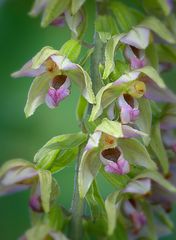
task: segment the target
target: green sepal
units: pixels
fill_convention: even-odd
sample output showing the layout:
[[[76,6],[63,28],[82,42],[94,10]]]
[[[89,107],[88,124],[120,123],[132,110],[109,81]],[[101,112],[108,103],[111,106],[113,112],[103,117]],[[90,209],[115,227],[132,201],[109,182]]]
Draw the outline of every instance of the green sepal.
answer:
[[[95,221],[99,218],[104,217],[105,211],[104,201],[98,189],[98,187],[95,181],[96,180],[94,180],[91,186],[88,191],[86,196],[86,200],[89,206],[91,213],[92,220]]]
[[[20,167],[24,168],[22,167],[26,168],[24,167],[30,167],[35,168],[34,164],[28,161],[21,159],[13,159],[11,160],[10,160],[6,162],[1,166],[0,171],[0,178],[4,175],[10,170],[14,168]]]
[[[82,121],[84,118],[88,105],[88,104],[86,100],[83,96],[80,96],[78,101],[76,114],[78,121],[82,122]]]
[[[67,76],[72,80],[79,86],[82,93],[82,94],[89,103],[94,104],[95,102],[95,97],[92,88],[92,83],[91,79],[89,75],[80,65],[76,65],[77,67],[76,69],[70,70],[66,72]]]
[[[150,145],[153,151],[157,157],[159,161],[162,168],[164,174],[167,174],[169,170],[169,163],[167,154],[164,146],[162,140],[160,129],[160,125],[159,123],[155,123],[157,124],[153,125],[151,132],[151,138]]]
[[[160,62],[169,62],[175,64],[176,64],[176,50],[174,46],[167,45],[165,44],[166,45],[162,44],[157,44],[156,47],[157,52]]]
[[[97,126],[96,131],[99,131],[105,133],[114,137],[117,138],[123,137],[122,124],[118,122],[109,120],[106,118],[103,119],[101,124]]]
[[[157,168],[156,163],[151,159],[149,154],[145,147],[141,142],[136,139],[128,139],[120,138],[122,139],[118,139],[118,146],[121,148],[125,158],[126,159],[133,165],[137,165],[152,170],[156,170]]]
[[[103,79],[106,79],[110,74],[110,73],[114,71],[115,65],[114,61],[115,51],[118,44],[120,40],[124,35],[125,34],[116,34],[118,35],[114,35],[107,43],[105,49],[105,67],[103,75]]]
[[[81,45],[79,41],[74,39],[71,39],[65,43],[64,44],[60,49],[59,52],[59,54],[66,57],[73,62],[75,62],[78,58],[80,54],[81,50]]]
[[[73,15],[77,13],[82,6],[84,4],[85,0],[72,0],[71,6],[71,10]]]
[[[62,229],[64,223],[63,220],[63,212],[61,208],[61,206],[60,208],[57,204],[53,204],[51,208],[50,207],[50,212],[48,214],[47,219],[49,223],[49,225],[53,230],[57,231]]]
[[[45,212],[48,213],[50,209],[50,201],[52,189],[52,177],[51,172],[43,170],[39,170],[38,172],[40,185],[41,199],[42,206]]]
[[[125,83],[118,86],[116,86],[111,83],[110,83],[105,86],[102,87],[97,94],[96,99],[96,105],[94,105],[91,113],[90,120],[90,121],[94,121],[96,119],[102,114],[104,109],[107,107],[116,99],[126,90],[129,84],[130,83]]]
[[[176,40],[174,36],[173,35],[164,24],[165,23],[163,23],[157,18],[153,16],[149,16],[151,17],[144,18],[146,19],[142,21],[139,26],[145,27],[151,30],[155,33],[160,37],[169,43],[174,44],[176,43]]]
[[[48,91],[49,86],[49,82],[51,79],[50,80],[51,75],[47,73],[45,73],[35,78],[32,83],[29,90],[26,104],[24,110],[25,114],[27,118],[31,116],[40,105],[44,103],[46,95]]]
[[[59,51],[52,48],[53,47],[47,46],[45,47],[43,47],[32,59],[32,69],[36,69],[40,67],[51,55],[56,55],[54,54],[58,55],[59,53]]]
[[[115,229],[116,225],[116,221],[118,216],[120,212],[120,208],[122,201],[122,199],[120,197],[120,192],[118,191],[112,192],[114,193],[109,194],[105,201],[105,207],[107,215],[108,225],[108,235],[112,235]]]
[[[80,197],[83,198],[85,197],[90,187],[98,172],[101,165],[101,163],[99,157],[99,149],[96,147],[89,150],[85,151],[82,156],[80,165],[79,169],[78,180],[79,189]]]
[[[151,66],[155,69],[158,70],[159,68],[159,59],[157,51],[156,44],[152,43],[151,42],[147,48],[146,48],[145,52],[146,56],[149,61]]]
[[[44,11],[41,24],[42,27],[46,27],[54,20],[66,11],[69,6],[70,0],[59,1],[57,0],[51,0],[49,1],[48,1],[47,5]]]
[[[164,225],[169,229],[172,231],[174,230],[174,224],[170,217],[168,213],[167,214],[161,206],[156,206],[154,210],[154,213],[156,217],[159,221],[160,223]]]
[[[141,99],[138,99],[140,115],[139,116],[135,122],[138,127],[140,131],[144,132],[148,135],[142,137],[145,145],[147,146],[149,144],[150,140],[150,136],[152,120],[152,112],[149,100],[148,100],[144,98],[139,98]]]
[[[154,81],[158,86],[162,88],[166,88],[166,86],[163,80],[155,69],[151,66],[146,66],[144,67],[136,70],[146,75]]]

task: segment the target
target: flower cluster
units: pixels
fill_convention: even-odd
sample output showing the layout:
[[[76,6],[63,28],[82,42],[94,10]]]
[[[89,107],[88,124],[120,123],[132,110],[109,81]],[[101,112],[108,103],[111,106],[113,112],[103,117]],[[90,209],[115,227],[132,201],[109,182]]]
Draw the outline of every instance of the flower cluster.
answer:
[[[27,117],[31,116],[40,105],[44,103],[51,109],[55,108],[67,97],[71,94],[72,83],[76,83],[81,91],[77,113],[82,132],[56,136],[46,143],[37,153],[34,158],[34,164],[20,159],[10,161],[4,164],[0,171],[0,195],[12,193],[31,188],[29,206],[35,218],[35,225],[24,234],[20,239],[67,239],[66,235],[76,240],[83,239],[101,239],[101,235],[108,239],[156,239],[171,232],[174,226],[168,215],[176,198],[176,183],[174,173],[175,168],[176,136],[174,131],[176,127],[176,95],[166,85],[162,77],[163,69],[176,63],[175,50],[176,36],[174,28],[176,20],[173,11],[175,2],[166,0],[153,2],[141,1],[142,13],[118,1],[96,1],[97,13],[95,24],[95,38],[94,47],[88,50],[83,59],[77,64],[82,47],[90,46],[81,40],[84,26],[86,5],[84,0],[67,0],[63,1],[51,0],[36,0],[30,14],[34,16],[42,13],[42,26],[54,25],[61,26],[66,22],[72,32],[72,39],[67,42],[58,50],[46,46],[40,51],[18,71],[12,74],[13,77],[35,77],[29,91],[25,111]],[[75,177],[75,191],[73,201],[73,207],[71,213],[64,210],[57,204],[58,184],[51,175],[60,171],[78,157]],[[115,189],[104,199],[98,188],[97,178],[100,173]],[[90,209],[91,217],[82,207],[85,200]],[[93,89],[97,89],[97,86],[101,86],[95,96]],[[88,71],[83,69],[86,63]],[[68,229],[71,223],[73,230]],[[165,20],[161,20],[164,13]],[[87,64],[90,58],[91,64]],[[103,183],[99,181],[102,187]]]

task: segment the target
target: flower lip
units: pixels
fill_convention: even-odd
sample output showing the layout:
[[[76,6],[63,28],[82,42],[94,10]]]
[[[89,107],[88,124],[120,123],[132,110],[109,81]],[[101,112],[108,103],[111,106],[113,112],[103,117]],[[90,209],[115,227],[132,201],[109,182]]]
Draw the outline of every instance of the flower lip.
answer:
[[[111,148],[103,150],[101,154],[102,154],[103,157],[110,161],[117,162],[121,154],[120,150],[116,147],[117,148]]]
[[[65,75],[58,75],[54,77],[52,81],[52,86],[54,89],[58,89],[66,82],[67,76]]]
[[[125,100],[132,108],[136,107],[134,105],[134,100],[132,96],[128,94],[123,94]]]

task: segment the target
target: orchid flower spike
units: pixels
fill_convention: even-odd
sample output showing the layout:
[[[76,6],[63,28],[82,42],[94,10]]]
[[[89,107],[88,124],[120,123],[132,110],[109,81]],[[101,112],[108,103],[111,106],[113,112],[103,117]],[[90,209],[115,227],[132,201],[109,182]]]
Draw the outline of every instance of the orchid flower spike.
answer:
[[[30,77],[36,77],[32,84],[28,95],[28,99],[26,104],[25,111],[27,117],[32,115],[38,106],[45,102],[49,108],[53,108],[57,107],[62,100],[69,96],[70,92],[71,81],[73,81],[80,86],[83,95],[89,103],[94,103],[94,94],[93,94],[91,81],[89,75],[77,64],[71,62],[67,57],[60,55],[60,52],[49,47],[45,47],[31,60],[24,65],[20,70],[12,74],[13,77],[21,77],[25,76]]]

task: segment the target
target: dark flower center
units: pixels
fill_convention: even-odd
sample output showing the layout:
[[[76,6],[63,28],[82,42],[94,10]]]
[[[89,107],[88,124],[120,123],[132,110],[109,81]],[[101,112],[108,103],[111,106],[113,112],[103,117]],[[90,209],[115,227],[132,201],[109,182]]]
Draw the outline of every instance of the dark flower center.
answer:
[[[123,95],[126,102],[133,108],[134,108],[134,100],[132,96],[128,94],[125,94]]]
[[[65,83],[67,76],[63,75],[58,75],[54,77],[52,81],[52,87],[56,89],[58,89]]]
[[[117,148],[112,148],[106,149],[102,151],[102,156],[107,159],[114,162],[117,162],[119,158],[121,153],[120,152],[118,148],[116,147]]]

